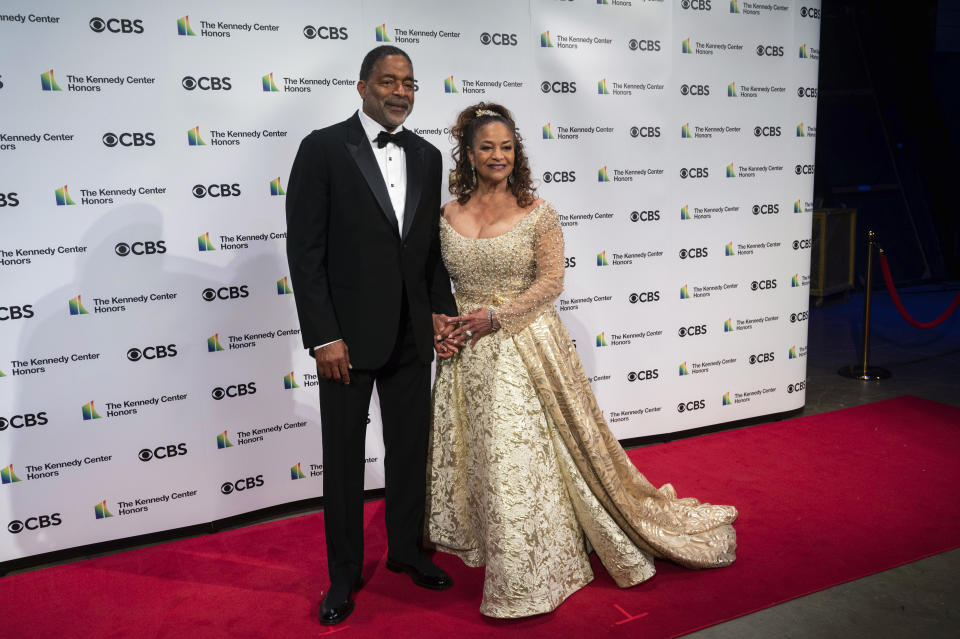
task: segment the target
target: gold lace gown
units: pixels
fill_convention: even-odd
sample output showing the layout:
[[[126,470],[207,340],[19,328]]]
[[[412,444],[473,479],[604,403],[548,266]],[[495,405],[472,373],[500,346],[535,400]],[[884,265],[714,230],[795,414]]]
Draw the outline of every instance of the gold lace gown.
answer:
[[[557,213],[549,203],[540,204],[508,232],[493,238],[472,239],[458,234],[444,219],[439,223],[443,258],[455,286],[459,312],[495,306],[503,328],[437,365],[429,462],[426,528],[429,540],[441,551],[458,555],[468,566],[486,566],[481,612],[492,617],[519,617],[548,612],[594,578],[587,555],[592,548],[619,587],[629,587],[654,576],[654,558],[663,558],[690,568],[723,567],[735,560],[735,507],[700,503],[694,498],[678,499],[671,484],[656,488],[634,467],[608,427],[591,390],[571,340],[553,305],[562,290],[564,270],[563,237]]]

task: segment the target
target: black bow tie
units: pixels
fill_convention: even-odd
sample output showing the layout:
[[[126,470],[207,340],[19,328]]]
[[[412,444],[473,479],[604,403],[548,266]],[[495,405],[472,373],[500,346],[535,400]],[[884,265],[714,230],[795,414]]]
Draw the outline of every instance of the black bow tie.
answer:
[[[397,133],[393,134],[383,131],[380,132],[375,139],[378,148],[382,149],[386,144],[391,143],[404,148],[408,140],[408,139],[406,130],[402,130]]]

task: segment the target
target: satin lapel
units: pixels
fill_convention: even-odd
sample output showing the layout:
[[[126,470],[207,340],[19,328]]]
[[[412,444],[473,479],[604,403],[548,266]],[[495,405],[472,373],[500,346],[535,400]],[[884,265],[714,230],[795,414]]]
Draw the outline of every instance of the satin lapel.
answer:
[[[417,143],[416,148],[406,150],[407,183],[403,227],[401,237],[406,238],[416,213],[421,195],[424,173],[424,148]]]
[[[381,172],[369,143],[364,134],[358,118],[355,114],[354,119],[350,121],[350,134],[346,143],[347,148],[380,206],[381,210],[391,227],[397,230],[397,218],[394,210]]]

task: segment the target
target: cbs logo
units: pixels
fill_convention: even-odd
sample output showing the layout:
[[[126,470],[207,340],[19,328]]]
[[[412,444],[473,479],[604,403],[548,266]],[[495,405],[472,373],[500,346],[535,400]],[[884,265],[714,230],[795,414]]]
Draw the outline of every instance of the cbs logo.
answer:
[[[818,87],[799,87],[797,92],[799,97],[804,98],[818,98]]]
[[[688,248],[680,249],[679,254],[680,259],[693,259],[707,257],[708,255],[708,251],[707,247],[699,247],[695,248]]]
[[[308,39],[335,40],[347,40],[348,36],[347,27],[325,26],[321,26],[315,27],[307,24],[302,31],[304,36]]]
[[[21,306],[16,305],[6,306],[0,306],[0,321],[23,319],[29,319],[34,317],[33,306],[29,304]]]
[[[140,34],[144,31],[141,19],[132,19],[123,18],[119,19],[115,18],[103,19],[99,17],[90,18],[89,25],[90,29],[97,33],[101,33],[105,31],[112,33],[123,33],[127,34],[131,33]]]
[[[141,359],[150,360],[160,359],[177,356],[176,344],[169,344],[167,345],[149,346],[142,349],[138,348],[131,348],[127,351],[126,356],[129,361],[134,362],[140,361]]]
[[[705,399],[695,400],[686,402],[682,402],[678,403],[677,407],[677,411],[680,413],[691,411],[700,410],[705,408]]]
[[[264,482],[263,475],[256,475],[258,476],[243,478],[233,482],[225,482],[221,485],[220,490],[223,495],[228,495],[236,491],[240,491],[249,490],[254,488],[263,486]]]
[[[813,174],[815,165],[811,164],[797,164],[795,167],[795,173],[798,175],[806,175]]]
[[[110,132],[103,134],[102,143],[109,148],[113,148],[119,145],[125,147],[134,147],[151,146],[155,145],[155,140],[154,133],[150,132],[141,133],[139,132],[117,134]]]
[[[496,33],[492,34],[485,32],[480,35],[480,40],[482,44],[487,45],[491,44],[498,45],[504,45],[515,46],[518,44],[517,35],[515,34]]]
[[[206,186],[199,184],[195,185],[192,189],[192,194],[197,198],[203,198],[207,196],[214,197],[236,197],[241,195],[241,190],[238,183],[228,184],[223,183],[219,184],[213,184]]]
[[[661,136],[661,128],[658,126],[652,126],[638,127],[634,126],[630,128],[630,135],[635,138],[637,137],[652,138]]]
[[[257,391],[254,381],[247,383],[243,383],[226,387],[216,387],[210,392],[213,399],[218,401],[227,398],[235,398],[255,394]]]
[[[643,211],[632,211],[629,217],[632,222],[645,221],[645,222],[654,221],[660,221],[660,210],[645,210]]]
[[[679,336],[682,337],[703,335],[707,334],[707,327],[704,323],[703,325],[699,325],[686,327],[681,327],[678,331]]]
[[[629,49],[633,51],[661,51],[661,42],[658,40],[639,40],[631,38],[628,42]]]
[[[28,518],[24,520],[13,520],[8,524],[7,529],[11,534],[18,534],[24,530],[29,530],[31,531],[61,525],[62,521],[60,513],[54,513],[50,515],[44,515]]]
[[[788,393],[801,392],[805,390],[806,384],[806,380],[794,383],[788,385],[787,390]]]
[[[801,17],[807,17],[813,19],[821,19],[821,9],[813,7],[801,7],[800,12]]]
[[[659,369],[646,369],[648,370],[632,371],[628,372],[627,378],[628,382],[644,381],[648,380],[657,379],[659,376]]]
[[[48,424],[47,413],[44,411],[34,414],[27,414],[15,415],[11,417],[0,417],[0,433],[10,428],[18,429],[44,425]]]
[[[754,135],[757,137],[776,137],[781,136],[781,127],[777,126],[756,126],[754,129]]]
[[[129,243],[121,242],[116,244],[114,249],[116,254],[121,257],[125,257],[132,254],[137,256],[158,254],[162,254],[166,252],[165,240],[157,241],[140,241]]]
[[[765,214],[763,215],[772,214],[779,214],[779,204],[753,204],[752,211],[754,215]]]
[[[143,462],[148,462],[154,459],[164,459],[173,457],[186,455],[188,451],[185,443],[181,443],[176,445],[173,444],[160,446],[153,449],[145,448],[140,450],[138,454],[138,459]]]
[[[660,291],[646,291],[648,292],[635,293],[631,293],[628,298],[630,303],[634,304],[639,303],[656,302],[660,300]]]
[[[558,182],[567,183],[576,181],[575,171],[558,171],[550,172],[548,171],[543,173],[543,180],[545,183]]]
[[[689,168],[685,167],[680,169],[680,177],[684,179],[690,178],[691,179],[700,179],[709,177],[709,169],[706,167],[693,167]]]
[[[680,90],[682,95],[687,96],[687,95],[696,96],[710,96],[710,86],[701,84],[682,84]]]
[[[784,57],[784,47],[779,45],[757,45],[756,52],[758,56],[779,57]]]
[[[559,93],[564,94],[577,92],[576,82],[560,81],[556,81],[552,82],[548,81],[543,81],[540,86],[542,93]]]
[[[774,352],[765,352],[767,353],[755,354],[751,354],[749,357],[749,361],[750,365],[757,364],[773,362],[775,358]]]
[[[565,268],[572,268],[576,267],[576,258],[577,257],[574,256],[570,257],[565,257]]]
[[[221,287],[216,289],[210,288],[203,289],[202,298],[206,301],[213,301],[217,299],[223,300],[245,298],[249,296],[248,285]]]
[[[811,248],[812,240],[808,238],[809,239],[794,240],[792,244],[794,250],[808,249]]]
[[[197,89],[207,91],[228,90],[232,90],[231,78],[228,76],[206,76],[196,77],[187,75],[183,77],[181,83],[183,88],[189,91]]]
[[[698,10],[711,11],[711,0],[682,0],[681,7],[685,10]]]
[[[8,193],[0,193],[0,208],[9,206],[14,207],[18,206],[20,202],[18,198],[18,193],[14,192]]]
[[[751,282],[751,290],[755,291],[762,290],[771,290],[777,288],[777,280],[765,279],[767,280],[760,280]]]
[[[792,313],[790,316],[790,322],[794,323],[808,320],[809,315],[809,311],[804,311],[797,313]]]

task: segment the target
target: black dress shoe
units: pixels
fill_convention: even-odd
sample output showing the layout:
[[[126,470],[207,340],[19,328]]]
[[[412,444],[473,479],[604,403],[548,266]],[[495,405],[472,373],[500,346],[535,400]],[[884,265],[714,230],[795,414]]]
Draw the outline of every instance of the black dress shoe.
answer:
[[[350,585],[343,583],[336,583],[331,585],[319,608],[319,621],[326,625],[335,625],[346,619],[352,612],[354,608],[354,603],[351,596],[360,586],[361,582],[359,580]]]
[[[425,558],[420,561],[418,565],[407,564],[387,557],[386,566],[388,570],[398,573],[406,573],[411,577],[415,585],[432,590],[444,590],[450,588],[453,584],[453,580],[441,569]]]

